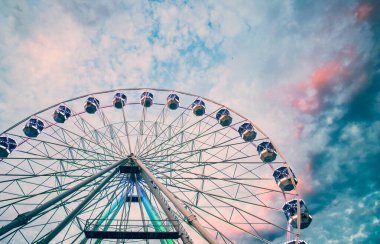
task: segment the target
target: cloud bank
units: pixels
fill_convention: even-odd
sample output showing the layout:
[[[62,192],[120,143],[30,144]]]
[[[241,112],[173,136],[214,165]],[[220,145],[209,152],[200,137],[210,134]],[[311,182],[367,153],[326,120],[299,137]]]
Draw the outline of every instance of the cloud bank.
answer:
[[[101,1],[87,2],[75,1],[3,1],[0,16],[0,113],[0,131],[4,130],[29,114],[59,101],[81,94],[122,87],[161,87],[182,90],[212,98],[233,108],[259,124],[281,148],[300,180],[301,193],[314,217],[313,223],[305,232],[305,239],[313,243],[377,243],[379,239],[379,167],[376,159],[380,158],[379,38],[380,9],[378,1],[206,1]],[[276,242],[277,235],[271,238]]]

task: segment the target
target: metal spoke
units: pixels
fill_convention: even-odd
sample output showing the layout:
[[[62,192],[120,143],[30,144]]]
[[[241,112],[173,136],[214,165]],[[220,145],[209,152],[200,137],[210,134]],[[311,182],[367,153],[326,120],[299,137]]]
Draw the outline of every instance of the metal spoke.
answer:
[[[216,114],[227,107],[209,99],[187,93],[161,89],[138,88],[112,90],[84,95],[54,105],[35,113],[12,126],[1,134],[15,140],[18,145],[7,156],[0,158],[2,169],[0,178],[0,241],[6,243],[42,243],[51,241],[57,243],[101,243],[102,238],[89,238],[89,234],[106,235],[116,231],[123,236],[131,230],[148,235],[151,231],[157,234],[170,233],[169,221],[178,221],[173,230],[180,235],[176,238],[166,240],[161,243],[197,243],[203,238],[214,243],[233,243],[251,238],[264,243],[273,241],[269,231],[274,231],[288,240],[300,238],[300,217],[296,221],[296,226],[287,221],[282,210],[283,203],[292,199],[297,199],[297,216],[301,215],[300,198],[296,179],[291,173],[287,182],[295,188],[284,192],[272,174],[279,167],[285,167],[291,172],[288,163],[269,137],[253,122],[228,107],[232,121],[228,126],[215,118]],[[257,148],[261,142],[272,142],[278,157],[272,162],[263,162]],[[24,130],[24,124],[32,117],[44,122],[44,127],[35,137]],[[89,96],[98,98],[103,105],[92,115],[83,110],[83,103]],[[148,108],[143,106],[132,94],[138,95],[145,91],[153,92],[155,98],[154,105]],[[243,123],[251,123],[257,136],[251,141],[245,141],[238,132]],[[72,110],[70,116],[66,115],[64,123],[51,116],[60,104]],[[180,96],[181,106],[175,109],[162,101],[170,92]],[[115,92],[128,92],[128,102],[121,106],[110,103]],[[194,115],[192,103],[195,99],[204,100],[207,112],[200,116]],[[136,239],[132,238],[105,239],[109,243],[150,243],[149,238]]]

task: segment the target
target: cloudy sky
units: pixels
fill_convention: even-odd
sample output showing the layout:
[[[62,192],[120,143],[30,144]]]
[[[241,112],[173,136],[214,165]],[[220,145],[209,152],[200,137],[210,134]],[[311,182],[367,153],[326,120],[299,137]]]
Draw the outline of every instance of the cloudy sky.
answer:
[[[0,132],[30,114],[52,104],[79,95],[108,89],[142,87],[166,88],[184,91],[208,97],[235,109],[260,125],[282,150],[301,181],[301,193],[313,216],[313,224],[303,233],[311,243],[380,243],[380,235],[380,123],[380,1],[361,0],[321,1],[304,0],[300,1],[185,1],[79,1],[0,0]]]

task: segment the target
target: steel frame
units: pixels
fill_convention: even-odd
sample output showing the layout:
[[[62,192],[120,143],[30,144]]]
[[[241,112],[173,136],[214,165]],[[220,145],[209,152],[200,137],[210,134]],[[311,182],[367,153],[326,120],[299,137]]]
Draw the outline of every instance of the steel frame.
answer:
[[[163,104],[155,103],[162,108],[155,120],[149,120],[146,109],[142,109],[140,121],[127,121],[126,109],[121,109],[122,123],[113,123],[105,112],[111,105],[103,106],[98,114],[103,127],[96,126],[81,112],[75,112],[70,121],[72,128],[51,121],[44,113],[54,109],[58,104],[51,106],[32,115],[19,122],[2,133],[15,137],[20,141],[18,153],[22,155],[0,160],[6,167],[0,175],[0,193],[8,197],[0,202],[0,216],[4,213],[18,212],[19,217],[0,228],[0,241],[18,234],[26,240],[23,227],[42,229],[38,232],[43,233],[48,225],[54,224],[55,213],[65,211],[69,217],[71,211],[82,202],[86,202],[78,212],[96,214],[103,208],[107,208],[117,197],[124,196],[121,191],[111,192],[116,188],[116,184],[110,184],[101,189],[90,199],[85,198],[106,178],[102,175],[87,181],[93,176],[105,171],[111,162],[120,162],[132,151],[133,139],[137,140],[134,151],[141,162],[147,162],[144,167],[172,194],[176,194],[176,199],[194,214],[198,215],[203,222],[199,227],[212,229],[225,242],[232,242],[211,222],[206,220],[206,216],[219,220],[264,242],[266,241],[259,233],[255,226],[265,223],[284,231],[298,240],[300,232],[299,223],[296,233],[250,213],[244,211],[241,204],[279,211],[260,199],[261,195],[276,193],[283,194],[280,190],[254,183],[273,180],[256,173],[266,165],[256,160],[258,156],[249,152],[249,148],[258,142],[269,138],[257,125],[232,109],[228,108],[234,115],[240,118],[229,127],[219,127],[213,116],[220,108],[228,107],[206,98],[182,92],[176,93],[199,98],[216,105],[213,110],[195,122],[189,106],[179,108],[183,110],[170,123],[166,123],[169,112]],[[40,118],[47,123],[43,138],[28,138],[15,132],[16,128],[33,116]],[[243,143],[238,136],[230,136],[236,126],[244,122],[251,122],[261,135],[254,143]],[[66,104],[91,95],[99,95],[117,91],[141,91],[147,89],[155,91],[171,92],[171,90],[142,88],[114,90],[84,95],[62,102]],[[69,228],[83,228],[80,218],[74,217],[67,224],[66,237]],[[81,193],[76,195],[70,190],[75,188],[78,181],[87,182],[79,188]],[[158,206],[164,209],[148,182],[141,186],[147,188],[158,201]],[[121,207],[121,212],[126,216],[130,216],[130,203]],[[282,161],[272,163],[289,166],[279,149],[275,146]],[[19,210],[25,207],[39,209],[19,214]],[[232,209],[228,218],[220,210],[227,207]],[[285,195],[300,198],[297,188],[292,192]],[[244,225],[234,221],[236,214],[245,221]],[[42,224],[37,222],[42,218],[47,218],[44,228],[40,228]],[[102,198],[107,204],[92,202]],[[199,232],[211,240],[215,237]],[[36,241],[41,240],[47,235],[42,235]],[[125,107],[137,105],[131,102]],[[254,218],[261,221],[253,223]],[[74,235],[75,240],[81,235]],[[148,177],[145,172],[142,177]],[[250,231],[244,226],[249,226]],[[247,192],[246,196],[241,192]]]

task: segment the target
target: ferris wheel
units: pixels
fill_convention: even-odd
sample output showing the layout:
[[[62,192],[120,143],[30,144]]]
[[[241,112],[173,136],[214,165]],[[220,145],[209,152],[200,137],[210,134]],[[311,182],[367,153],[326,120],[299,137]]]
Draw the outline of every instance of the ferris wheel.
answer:
[[[300,197],[297,187],[298,181],[290,166],[274,143],[257,125],[237,112],[219,103],[203,97],[183,92],[161,89],[138,88],[113,90],[89,94],[58,103],[31,115],[0,134],[0,243],[7,243],[229,243],[270,243],[270,235],[285,236],[284,243],[306,243],[300,240],[301,229],[307,228],[312,220],[305,203]]]

